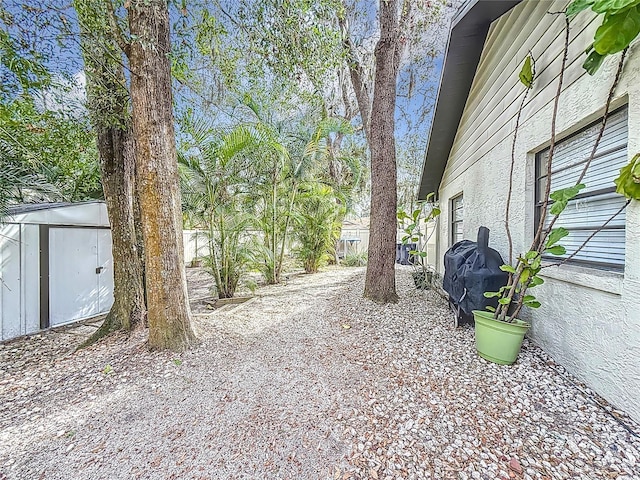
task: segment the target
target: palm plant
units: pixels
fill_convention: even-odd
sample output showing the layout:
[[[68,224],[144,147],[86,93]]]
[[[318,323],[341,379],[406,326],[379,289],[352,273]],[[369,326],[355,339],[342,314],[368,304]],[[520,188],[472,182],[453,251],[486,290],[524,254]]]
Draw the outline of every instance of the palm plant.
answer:
[[[306,273],[316,273],[322,264],[332,256],[331,249],[335,246],[335,241],[340,230],[340,224],[339,220],[342,207],[336,203],[333,189],[327,186],[316,183],[312,183],[304,186],[301,193],[295,225],[295,234],[299,245],[296,251],[298,257],[303,263],[304,268]]]
[[[341,206],[337,220],[338,228],[335,240],[334,252],[337,252],[337,246],[341,233],[341,227],[345,216],[352,209],[356,197],[364,185],[365,171],[364,163],[365,153],[363,148],[352,143],[343,146],[345,137],[353,133],[353,127],[345,119],[328,117],[321,120],[307,145],[305,153],[311,157],[315,168],[314,174],[319,181],[331,187],[336,203]],[[337,263],[337,258],[333,258],[334,262]]]
[[[251,176],[252,152],[261,141],[252,130],[244,126],[239,126],[227,131],[213,129],[205,122],[190,121],[186,129],[194,143],[179,154],[179,164],[183,193],[184,209],[193,223],[207,230],[209,253],[204,257],[205,263],[214,278],[219,298],[228,298],[234,295],[242,276],[255,260],[255,248],[248,229],[253,219],[246,209],[243,200],[247,195],[247,179]]]
[[[17,203],[23,203],[33,201],[49,201],[59,199],[60,195],[58,189],[39,174],[31,169],[24,156],[16,147],[15,142],[10,141],[11,137],[0,133],[0,222],[7,218],[10,205]]]
[[[258,265],[268,284],[280,283],[285,250],[288,238],[290,220],[297,191],[297,179],[303,176],[305,160],[303,155],[291,154],[298,149],[295,140],[287,130],[285,122],[276,120],[272,111],[261,105],[249,96],[244,96],[242,104],[250,114],[252,128],[258,133],[261,143],[260,154],[257,158],[255,177],[252,183],[252,198],[255,215],[255,226],[262,233],[263,245]]]

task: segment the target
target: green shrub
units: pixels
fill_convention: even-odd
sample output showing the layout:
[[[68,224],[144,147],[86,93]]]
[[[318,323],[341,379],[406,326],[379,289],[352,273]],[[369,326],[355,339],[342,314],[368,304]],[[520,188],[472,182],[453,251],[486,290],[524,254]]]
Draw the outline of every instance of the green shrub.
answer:
[[[343,266],[350,267],[361,267],[367,265],[368,254],[365,250],[364,252],[348,254],[341,262]]]
[[[340,212],[340,206],[336,203],[333,190],[328,186],[317,184],[310,184],[301,187],[294,226],[295,236],[299,246],[294,251],[297,257],[303,264],[306,273],[316,273],[321,266],[325,265],[327,261],[333,254],[332,250],[339,235],[340,224],[337,220]]]

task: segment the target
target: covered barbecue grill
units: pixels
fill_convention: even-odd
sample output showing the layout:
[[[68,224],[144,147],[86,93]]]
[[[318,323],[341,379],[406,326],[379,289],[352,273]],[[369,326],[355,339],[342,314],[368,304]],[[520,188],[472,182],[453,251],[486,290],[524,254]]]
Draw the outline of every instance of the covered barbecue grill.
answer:
[[[498,299],[484,297],[484,292],[491,291],[498,291],[508,281],[508,273],[502,271],[499,267],[505,263],[499,253],[495,250],[488,247],[489,235],[489,229],[481,226],[478,231],[477,242],[463,240],[453,245],[445,254],[444,259],[445,271],[443,281],[443,287],[449,296],[449,302],[456,319],[456,325],[466,321],[472,322],[472,310],[483,310],[489,305],[495,307]]]

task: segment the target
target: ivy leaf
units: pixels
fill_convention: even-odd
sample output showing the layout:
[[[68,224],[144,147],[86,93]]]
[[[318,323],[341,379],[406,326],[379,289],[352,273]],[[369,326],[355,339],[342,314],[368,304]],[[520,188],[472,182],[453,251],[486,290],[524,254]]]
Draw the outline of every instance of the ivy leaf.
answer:
[[[602,55],[613,54],[624,50],[640,33],[640,7],[636,6],[629,9],[616,13],[606,15],[603,23],[597,30],[594,39],[594,48],[596,52]]]
[[[574,0],[567,8],[565,13],[568,18],[572,18],[582,11],[589,8],[593,5],[595,0]]]
[[[538,254],[538,252],[534,250],[530,250],[525,254],[525,258],[528,260],[531,260],[535,258]]]
[[[541,277],[535,276],[534,276],[531,281],[531,282],[529,286],[530,288],[533,287],[541,285],[545,282],[544,281]]]
[[[550,213],[556,216],[563,212],[567,205],[569,201],[575,197],[581,190],[585,188],[585,184],[578,184],[578,185],[562,189],[555,191],[550,194],[550,199],[554,201],[554,202],[550,209]]]
[[[602,64],[605,56],[600,54],[593,49],[583,64],[583,68],[591,75],[595,74]]]
[[[633,158],[630,163],[621,169],[619,177],[614,180],[616,187],[616,192],[623,195],[627,198],[631,199],[640,200],[640,154],[636,154]]]
[[[497,310],[493,307],[491,306],[487,306],[484,308],[490,312],[494,312]]]
[[[640,4],[640,0],[588,0],[592,5],[592,10],[597,13],[610,13],[619,12],[635,6]],[[577,0],[575,3],[582,0]]]
[[[528,89],[532,87],[533,81],[533,72],[532,59],[529,54],[526,58],[521,70],[519,74],[519,79]]]
[[[484,292],[483,294],[485,298],[492,298],[501,296],[501,293],[499,292]]]
[[[546,252],[550,254],[558,256],[565,255],[566,253],[566,249],[564,246],[560,245],[556,245],[546,249]]]
[[[502,271],[510,273],[515,274],[516,272],[515,268],[510,265],[505,265],[502,265],[499,267]]]
[[[541,304],[538,300],[532,300],[530,301],[525,301],[524,304],[525,305],[531,308],[538,308],[542,305]]]
[[[510,302],[511,301],[507,298],[501,298],[497,301],[502,305],[508,305]]]
[[[561,239],[569,235],[569,231],[563,227],[554,228],[550,233],[546,243],[546,247],[550,247],[557,243]]]

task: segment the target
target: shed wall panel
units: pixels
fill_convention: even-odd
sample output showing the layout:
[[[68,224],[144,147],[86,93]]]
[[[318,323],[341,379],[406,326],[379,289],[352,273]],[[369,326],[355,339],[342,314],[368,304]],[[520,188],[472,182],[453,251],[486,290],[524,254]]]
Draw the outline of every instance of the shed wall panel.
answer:
[[[20,297],[21,270],[20,267],[20,230],[19,225],[6,225],[1,229],[0,246],[0,275],[1,279],[0,286],[0,307],[1,339],[7,339],[22,335],[24,331],[21,320]]]
[[[22,284],[22,309],[25,334],[37,332],[40,328],[40,285],[39,278],[40,274],[39,265],[39,227],[36,225],[21,225],[22,231],[22,267],[23,271]]]

